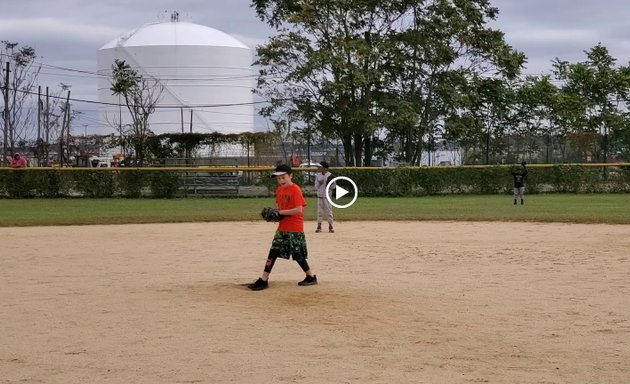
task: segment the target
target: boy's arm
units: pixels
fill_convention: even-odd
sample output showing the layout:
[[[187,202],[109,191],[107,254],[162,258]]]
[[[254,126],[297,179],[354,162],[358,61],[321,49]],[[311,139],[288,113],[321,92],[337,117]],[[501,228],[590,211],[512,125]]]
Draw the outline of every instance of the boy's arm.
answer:
[[[280,210],[279,213],[280,214],[284,216],[286,216],[295,215],[303,212],[303,205],[302,207],[301,205],[294,208],[285,210]]]

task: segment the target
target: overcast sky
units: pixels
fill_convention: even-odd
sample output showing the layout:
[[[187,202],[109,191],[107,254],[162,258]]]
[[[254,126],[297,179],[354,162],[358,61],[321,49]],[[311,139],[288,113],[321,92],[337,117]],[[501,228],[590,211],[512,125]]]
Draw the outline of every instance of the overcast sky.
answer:
[[[139,26],[168,17],[166,12],[177,10],[181,20],[213,27],[234,36],[252,48],[265,41],[271,32],[256,16],[248,0],[180,0],[176,1],[154,0],[110,0],[104,1],[76,0],[0,0],[0,40],[7,40],[34,47],[43,64],[96,73],[96,57],[98,49],[121,34]],[[626,0],[492,0],[493,5],[500,9],[499,20],[492,25],[505,32],[507,41],[515,48],[525,53],[529,59],[525,74],[547,73],[551,69],[550,61],[556,57],[571,61],[584,60],[584,52],[601,41],[624,66],[630,59],[630,3]],[[59,83],[72,84],[72,97],[97,101],[96,76],[44,67],[39,81],[44,86],[57,87]],[[97,109],[94,105],[84,104],[75,108],[88,112]],[[90,130],[94,122],[88,118],[78,124]]]

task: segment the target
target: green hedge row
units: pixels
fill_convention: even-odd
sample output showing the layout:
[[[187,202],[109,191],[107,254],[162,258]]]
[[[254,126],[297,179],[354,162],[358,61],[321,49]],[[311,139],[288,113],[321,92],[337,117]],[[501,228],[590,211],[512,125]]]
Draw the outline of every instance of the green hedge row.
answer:
[[[348,176],[357,184],[362,196],[412,196],[446,194],[488,194],[511,193],[513,189],[513,179],[508,166],[493,166],[481,167],[434,167],[430,168],[404,167],[389,169],[344,169],[332,170],[336,176]],[[630,166],[595,166],[573,165],[554,165],[552,166],[529,166],[526,187],[528,193],[558,192],[569,193],[591,193],[630,192]]]
[[[75,169],[69,170],[41,169],[13,170],[0,168],[0,197],[18,198],[33,197],[80,197],[103,198],[116,196],[134,198],[145,196],[160,198],[173,198],[180,188],[181,182],[177,170],[131,170],[117,171],[94,169]],[[372,169],[350,168],[333,169],[334,176],[347,176],[356,182],[361,196],[413,196],[447,194],[495,194],[512,192],[513,182],[509,166],[476,166],[472,167],[409,167]],[[572,193],[619,193],[630,192],[630,165],[610,166],[574,165],[530,166],[526,184],[527,193],[567,192]],[[270,195],[276,190],[277,184],[269,171],[256,170],[257,177],[241,177],[241,185],[264,185]],[[314,172],[297,169],[293,180],[300,185],[313,185]]]
[[[470,167],[410,167],[388,168],[336,168],[331,171],[336,176],[347,176],[356,183],[362,196],[414,196],[448,194],[490,194],[513,193],[513,179],[511,173],[511,166],[472,166]],[[630,165],[575,165],[547,165],[529,166],[526,187],[527,193],[613,193],[630,192]],[[313,184],[314,172],[295,168],[293,181],[302,186]],[[269,172],[257,180],[272,193],[277,187],[277,183]]]
[[[156,171],[146,172],[138,170],[114,171],[109,171],[86,169],[75,169],[71,171],[50,169],[29,169],[25,170],[0,170],[0,196],[12,198],[20,198],[39,197],[43,198],[74,197],[104,198],[118,196],[136,198],[146,195],[157,198],[172,198],[179,188],[179,178],[176,172],[166,171]]]

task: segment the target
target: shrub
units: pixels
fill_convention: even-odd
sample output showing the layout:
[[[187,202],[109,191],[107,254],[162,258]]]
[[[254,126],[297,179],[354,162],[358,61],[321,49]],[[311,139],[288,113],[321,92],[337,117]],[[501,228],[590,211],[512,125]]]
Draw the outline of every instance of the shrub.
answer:
[[[118,195],[133,198],[141,197],[143,189],[148,186],[152,197],[173,198],[180,187],[180,176],[183,172],[152,169],[148,170],[74,169],[28,169],[22,170],[0,169],[0,197],[20,198],[35,197],[55,198],[70,195],[94,198],[110,197]],[[512,190],[513,183],[509,166],[473,166],[469,167],[439,167],[359,168],[336,168],[331,171],[336,176],[347,176],[356,182],[361,196],[410,196],[448,194],[487,194],[506,193]],[[606,167],[562,164],[563,165],[531,166],[526,181],[527,193],[553,192],[574,193],[630,192],[630,166],[617,164]],[[257,170],[256,185],[265,185],[271,195],[277,187],[276,179],[267,171]],[[305,185],[302,170],[295,170],[294,181],[299,185]]]
[[[132,198],[138,198],[142,196],[142,190],[147,184],[148,178],[145,172],[138,170],[120,170],[116,175],[117,182],[119,190],[123,197]]]
[[[116,191],[114,180],[114,173],[110,171],[98,170],[89,170],[79,169],[72,172],[76,190],[84,197],[95,198],[108,198],[113,196]]]
[[[33,191],[35,184],[31,172],[24,170],[7,170],[3,178],[4,180],[4,188],[9,198],[27,198],[35,196]]]
[[[170,198],[174,197],[180,185],[180,178],[176,172],[168,171],[151,171],[148,178],[151,191],[151,196],[157,198]]]

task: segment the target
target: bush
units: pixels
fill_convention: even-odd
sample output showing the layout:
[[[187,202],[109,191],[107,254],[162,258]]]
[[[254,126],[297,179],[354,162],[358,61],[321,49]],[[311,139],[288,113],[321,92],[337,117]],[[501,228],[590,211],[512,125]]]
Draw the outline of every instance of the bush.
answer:
[[[576,193],[585,190],[590,190],[589,186],[594,184],[590,179],[589,181],[589,176],[592,176],[585,167],[577,165],[554,165],[551,169],[551,177],[550,181],[554,191],[559,192],[565,192]]]
[[[58,170],[38,170],[29,172],[36,196],[44,198],[54,198],[61,197],[68,194],[70,189],[69,176]]]
[[[117,180],[118,188],[122,196],[129,198],[138,198],[142,196],[142,190],[147,184],[148,178],[145,172],[138,170],[120,170],[116,175]]]
[[[114,173],[110,171],[98,170],[89,170],[79,169],[72,172],[76,190],[84,197],[95,198],[108,198],[114,196],[116,190],[114,180]]]
[[[26,170],[6,170],[3,177],[3,181],[4,187],[2,188],[8,196],[10,198],[26,198],[33,197],[35,184],[31,172],[27,172]]]
[[[118,195],[133,198],[141,197],[144,188],[149,187],[151,196],[158,198],[173,198],[180,187],[180,172],[154,169],[146,170],[80,169],[28,169],[22,170],[0,169],[0,196],[15,198],[37,197],[54,198],[69,195],[93,198],[111,197]],[[449,194],[491,194],[512,192],[513,182],[509,166],[472,166],[468,167],[442,167],[356,168],[336,168],[331,171],[336,176],[347,176],[356,182],[361,196],[411,196]],[[630,166],[617,164],[606,167],[582,165],[529,166],[526,182],[527,193],[553,192],[574,193],[630,192]],[[267,171],[257,170],[257,185],[265,185],[271,195],[277,188],[276,179]],[[296,170],[293,180],[300,186],[304,180],[302,170]]]
[[[151,196],[157,198],[173,198],[180,185],[180,178],[176,172],[168,171],[151,171],[148,178],[151,191]]]
[[[6,170],[0,170],[0,195],[1,197],[5,197],[7,195],[7,191],[6,187],[7,183],[8,171]]]

